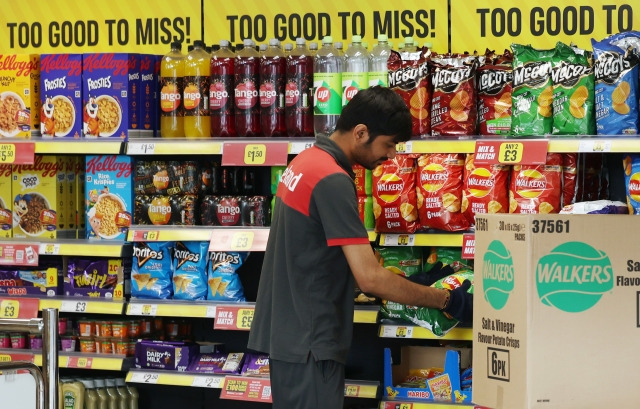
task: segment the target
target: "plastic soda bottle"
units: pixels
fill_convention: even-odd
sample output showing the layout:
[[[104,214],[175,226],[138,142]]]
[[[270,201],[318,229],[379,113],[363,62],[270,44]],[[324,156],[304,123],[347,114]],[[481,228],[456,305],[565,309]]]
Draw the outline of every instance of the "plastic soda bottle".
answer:
[[[378,44],[372,49],[369,60],[369,86],[374,86],[379,85],[384,87],[388,87],[388,67],[387,65],[391,50],[387,35],[381,34],[378,37]]]
[[[183,100],[185,109],[184,132],[186,137],[194,137],[199,138],[206,137],[210,137],[210,115],[209,110],[210,106],[209,102],[210,80],[210,55],[206,52],[203,41],[197,40],[194,43],[194,49],[188,53],[185,63],[185,70]]]
[[[287,133],[289,137],[302,136],[314,136],[313,122],[314,118],[311,103],[312,99],[313,59],[306,47],[306,43],[304,38],[296,38],[296,46],[287,58],[287,65],[285,95],[285,113]]]
[[[318,50],[318,43],[316,42],[310,42],[309,45],[309,50],[311,54],[312,57],[314,57]]]
[[[261,128],[264,135],[268,137],[275,136],[286,136],[285,115],[285,84],[287,64],[286,58],[280,46],[280,42],[276,39],[269,40],[269,46],[260,59],[260,86],[259,90],[260,100],[260,108]]]
[[[235,126],[234,105],[234,62],[235,54],[229,49],[229,41],[225,40],[221,40],[219,49],[213,52],[210,65],[211,76],[209,98],[210,103],[211,137],[231,137],[236,136]]]
[[[238,136],[260,136],[261,132],[260,122],[259,85],[259,79],[260,61],[258,52],[255,50],[253,40],[249,39],[245,39],[242,47],[236,47],[241,49],[237,51],[234,63],[234,76],[235,118],[236,132]]]
[[[369,58],[369,54],[365,48],[361,45],[361,36],[355,34],[352,38],[352,43],[345,53],[344,59],[345,67],[342,76],[342,106],[344,107],[353,97],[360,90],[368,87]]]
[[[333,46],[333,39],[329,36],[325,36],[322,41],[322,47],[317,53],[314,59],[314,129],[316,137],[321,136],[329,136],[335,129],[342,107],[342,84],[341,80],[343,64],[342,58]]]
[[[184,137],[184,107],[182,103],[182,97],[184,85],[183,79],[184,75],[184,54],[181,53],[181,42],[172,42],[170,52],[163,57],[161,61],[160,78],[160,131],[162,137]]]

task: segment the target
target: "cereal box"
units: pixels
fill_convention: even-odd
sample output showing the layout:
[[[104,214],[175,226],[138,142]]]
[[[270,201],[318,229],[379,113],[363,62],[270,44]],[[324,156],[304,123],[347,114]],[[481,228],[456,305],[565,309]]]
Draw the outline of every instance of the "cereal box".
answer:
[[[36,54],[16,54],[4,55],[0,54],[0,137],[30,137],[33,132],[38,132],[40,121],[40,98],[39,94],[40,72],[40,56]]]
[[[86,213],[85,190],[85,158],[79,157],[75,166],[75,178],[76,182],[75,193],[76,209],[77,237],[80,238],[86,237],[85,231],[86,225]]]
[[[40,86],[41,96],[40,130],[42,137],[67,137],[80,138],[82,130],[82,54],[42,54],[40,62]]]
[[[58,158],[52,155],[36,155],[33,164],[13,165],[12,172],[13,218],[13,237],[37,237],[56,238],[57,231],[57,209],[59,201],[59,185],[57,177],[59,169]]]
[[[137,114],[139,79],[139,55],[123,53],[91,53],[83,55],[83,136],[88,137],[118,137],[124,139],[138,132],[138,112]]]
[[[154,131],[157,113],[157,99],[158,77],[155,68],[157,56],[153,55],[145,54],[140,56],[140,85],[138,95],[138,106],[139,136],[150,137],[154,136]]]
[[[87,155],[85,180],[86,214],[87,238],[125,240],[132,218],[131,212],[133,200],[132,158],[125,155]]]
[[[0,164],[0,238],[8,238],[12,236],[12,205],[13,201],[11,184],[12,164]]]

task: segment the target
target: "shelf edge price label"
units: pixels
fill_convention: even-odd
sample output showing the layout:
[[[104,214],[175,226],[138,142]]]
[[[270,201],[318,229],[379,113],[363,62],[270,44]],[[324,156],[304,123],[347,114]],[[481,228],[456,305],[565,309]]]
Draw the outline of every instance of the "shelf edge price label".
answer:
[[[415,235],[411,234],[387,234],[384,236],[383,245],[386,246],[413,246],[415,242]]]
[[[249,165],[263,165],[266,160],[266,153],[267,147],[263,144],[246,144],[244,151],[244,164]]]
[[[58,255],[60,251],[60,245],[58,244],[48,243],[46,244],[41,244],[40,247],[40,253],[46,255]]]
[[[254,316],[254,309],[241,308],[237,310],[236,327],[242,330],[249,330]]]
[[[408,141],[410,142],[401,142],[396,145],[396,152],[402,154],[412,153],[412,142]]]
[[[314,142],[310,141],[308,142],[291,142],[290,144],[289,153],[297,155],[298,154],[305,150],[314,146]]]
[[[224,142],[222,152],[222,166],[286,166],[289,152],[289,142],[280,142],[248,143],[242,142]]]
[[[221,377],[207,377],[195,376],[192,382],[191,386],[194,387],[217,388],[219,388],[223,378]]]
[[[134,372],[131,377],[131,378],[130,382],[137,383],[157,384],[159,379],[159,374],[150,373],[144,372]]]
[[[61,302],[60,310],[61,312],[82,313],[87,312],[88,306],[88,301],[72,301],[66,300]]]
[[[128,142],[127,147],[127,154],[132,155],[153,155],[155,151],[155,143],[146,143],[132,142]]]
[[[135,303],[133,304],[129,304],[129,308],[128,313],[131,315],[151,315],[155,316],[157,311],[157,305],[153,304],[139,304]]]
[[[67,363],[67,368],[81,368],[88,369],[92,368],[93,359],[90,357],[78,357],[72,356],[74,357],[69,357]]]
[[[357,397],[359,394],[359,386],[355,385],[346,385],[345,388],[345,396],[348,397]]]
[[[611,152],[611,140],[580,140],[578,150],[579,153],[600,153]]]
[[[20,310],[20,301],[16,300],[7,299],[0,302],[0,318],[18,318]]]
[[[515,140],[511,141],[497,140],[478,140],[475,144],[474,163],[478,165],[511,164],[537,165],[546,163],[546,157],[548,150],[548,140],[536,140]]]
[[[240,232],[235,232],[232,236],[230,246],[231,251],[249,251],[253,244],[254,232],[250,231],[244,231]]]

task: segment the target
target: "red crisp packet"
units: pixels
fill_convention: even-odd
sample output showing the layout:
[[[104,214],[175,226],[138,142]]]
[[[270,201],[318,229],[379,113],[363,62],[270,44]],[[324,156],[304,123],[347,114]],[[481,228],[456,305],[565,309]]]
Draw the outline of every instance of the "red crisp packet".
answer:
[[[425,154],[418,159],[418,181],[417,194],[418,212],[421,227],[449,231],[461,231],[469,228],[469,223],[461,212],[463,180],[464,154]]]
[[[410,110],[412,118],[412,136],[427,135],[430,133],[430,112],[431,90],[429,75],[428,57],[430,52],[427,48],[411,52],[403,52],[401,54],[393,50],[388,60],[389,82],[389,88],[393,90],[401,96]]]
[[[502,64],[493,64],[489,63],[480,66],[477,71],[478,85],[478,103],[479,135],[485,136],[506,135],[510,134],[511,120],[511,94],[513,74],[511,65],[510,52],[506,51],[504,56],[498,59],[505,62]]]
[[[509,213],[538,213],[543,214],[554,213],[558,213],[560,209],[561,201],[562,165],[562,156],[558,153],[548,153],[545,165],[514,165],[512,170],[509,194]]]
[[[419,228],[415,184],[415,159],[410,155],[398,155],[393,159],[385,162],[372,171],[373,183],[373,211],[375,219],[375,228],[377,232],[396,233],[413,233]]]
[[[474,154],[467,154],[465,161],[464,184],[461,211],[472,226],[475,224],[475,214],[481,213],[508,213],[509,200],[508,197],[508,183],[510,170],[510,166],[501,164],[487,165],[476,165],[474,162]]]
[[[574,203],[574,200],[576,192],[577,164],[577,153],[566,153],[562,155],[563,159],[562,170],[563,179],[562,202],[563,207]]]
[[[463,57],[451,57],[434,59],[434,69],[432,74],[433,94],[431,108],[431,131],[434,136],[456,136],[475,135],[477,115],[476,102],[476,84],[477,56],[465,56]]]

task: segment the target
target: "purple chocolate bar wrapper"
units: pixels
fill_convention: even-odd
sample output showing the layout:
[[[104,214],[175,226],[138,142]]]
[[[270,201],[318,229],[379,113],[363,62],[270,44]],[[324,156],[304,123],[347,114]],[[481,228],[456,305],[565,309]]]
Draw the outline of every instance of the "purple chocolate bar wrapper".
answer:
[[[268,376],[270,372],[269,367],[269,355],[265,354],[246,354],[243,367],[240,375],[257,376]]]
[[[68,265],[67,277],[71,286],[75,288],[104,289],[113,289],[117,283],[117,271],[109,272],[109,259],[93,259],[73,258],[69,258]]]
[[[136,343],[135,352],[135,367],[140,368],[167,369],[169,370],[186,371],[189,366],[190,361],[197,355],[199,348],[197,344],[184,342],[160,341],[140,340]]]
[[[242,366],[243,353],[207,353],[205,354],[199,354],[189,367],[189,371],[206,373],[225,374],[239,374]]]

